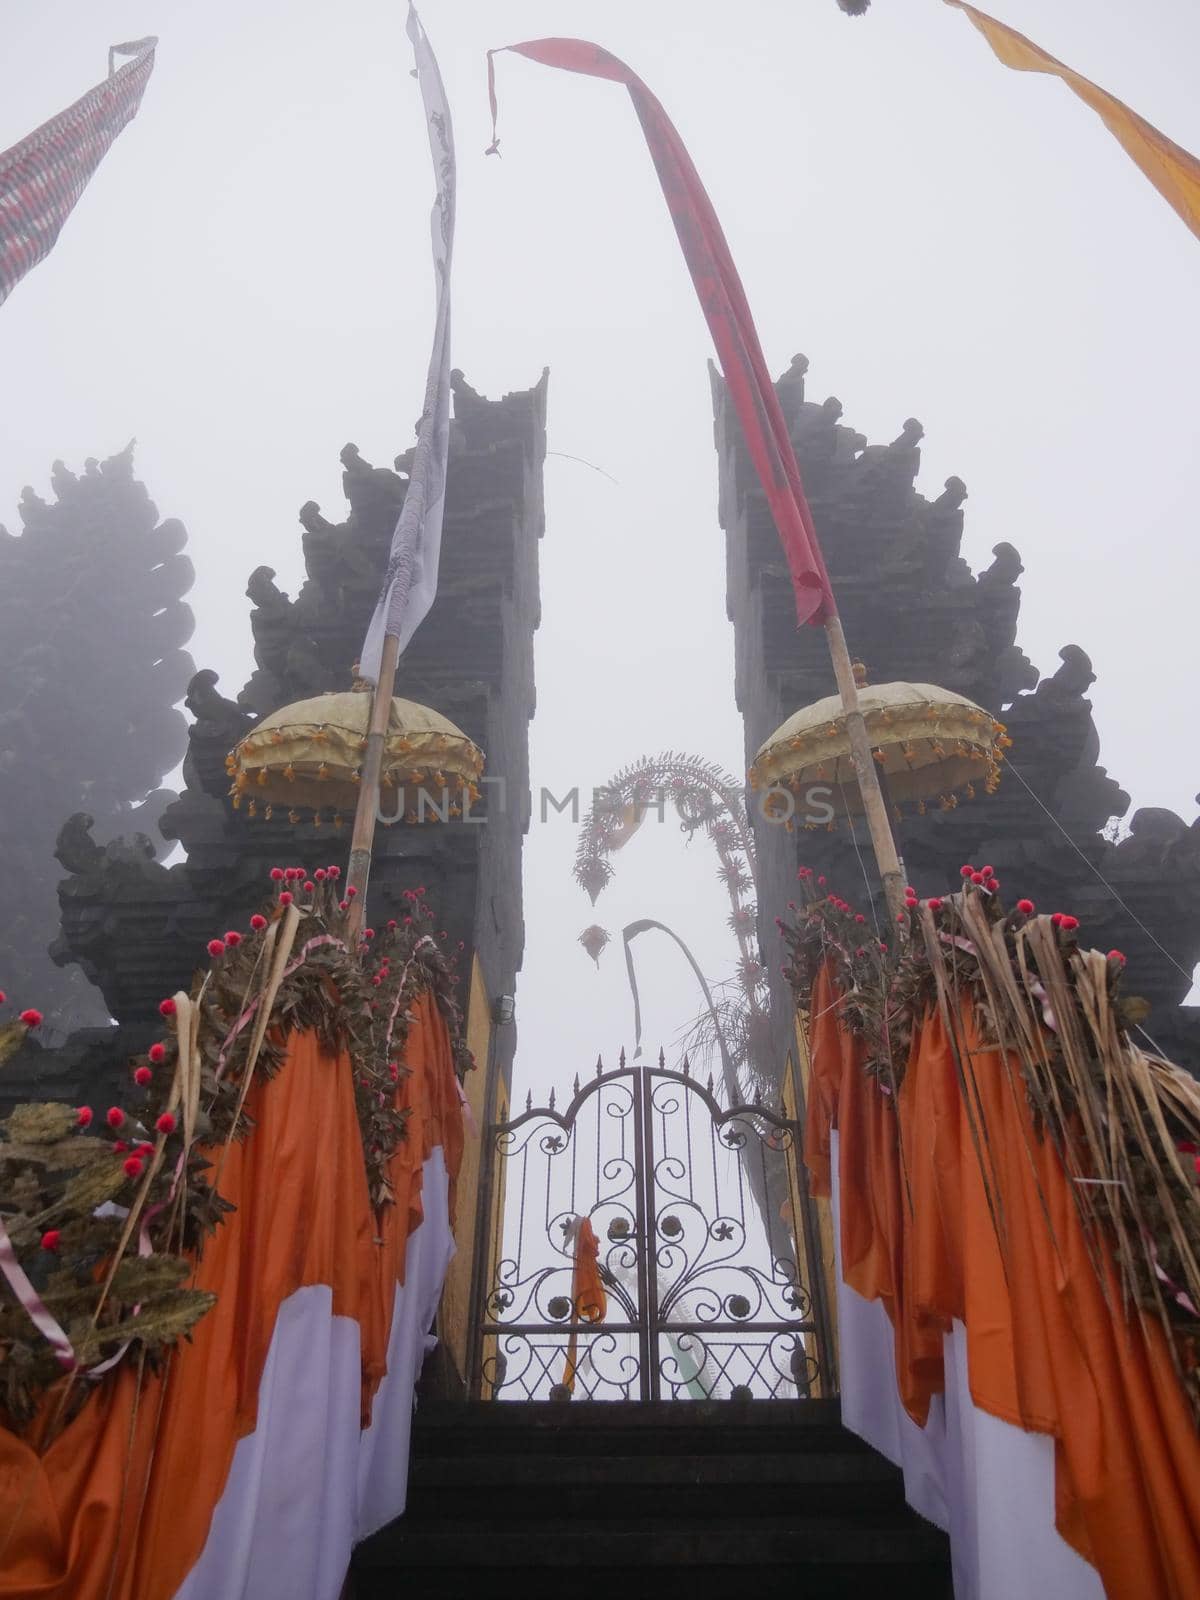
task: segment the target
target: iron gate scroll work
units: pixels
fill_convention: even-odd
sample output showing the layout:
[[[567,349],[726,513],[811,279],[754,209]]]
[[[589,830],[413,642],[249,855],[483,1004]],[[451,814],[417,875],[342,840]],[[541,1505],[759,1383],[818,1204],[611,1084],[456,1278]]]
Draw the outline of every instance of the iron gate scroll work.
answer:
[[[561,1114],[550,1102],[487,1130],[484,1155],[491,1170],[480,1192],[493,1197],[487,1248],[478,1251],[471,1392],[476,1398],[525,1400],[578,1398],[620,1400],[807,1397],[819,1375],[817,1327],[800,1268],[799,1130],[795,1122],[759,1103],[722,1110],[712,1089],[683,1069],[626,1064],[623,1052],[617,1070],[597,1069]],[[588,1217],[599,1243],[599,1270],[608,1301],[603,1321],[585,1321],[573,1299],[576,1218]]]

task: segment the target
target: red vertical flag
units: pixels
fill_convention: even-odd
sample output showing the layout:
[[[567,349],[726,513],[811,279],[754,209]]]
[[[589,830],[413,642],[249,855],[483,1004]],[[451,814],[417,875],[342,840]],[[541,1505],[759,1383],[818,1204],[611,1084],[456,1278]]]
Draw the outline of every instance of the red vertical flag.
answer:
[[[762,483],[785,553],[793,583],[799,623],[822,623],[837,611],[783,413],[762,353],[746,296],[717,216],[681,137],[656,96],[623,62],[595,44],[573,39],[541,39],[505,47],[546,65],[625,84],[637,111],[696,291],[709,327],[753,464]],[[487,56],[494,138],[490,153],[497,150],[494,50]]]

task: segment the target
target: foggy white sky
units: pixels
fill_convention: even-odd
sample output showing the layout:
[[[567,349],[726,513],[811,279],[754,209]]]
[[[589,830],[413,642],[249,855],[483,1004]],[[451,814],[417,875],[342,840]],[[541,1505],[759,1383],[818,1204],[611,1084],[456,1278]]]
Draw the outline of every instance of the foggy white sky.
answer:
[[[831,0],[426,0],[421,10],[451,96],[460,157],[454,363],[487,395],[528,386],[550,365],[549,446],[599,463],[619,484],[568,460],[549,458],[533,781],[586,789],[641,752],[674,745],[741,769],[706,367],[710,345],[625,91],[503,56],[498,63],[503,160],[489,159],[484,50],[550,32],[590,37],[628,60],[660,95],[686,139],[731,240],[772,370],[807,352],[810,398],[839,395],[849,424],[881,443],[911,414],[926,425],[921,488],[933,495],[953,472],[970,487],[964,553],[978,568],[1001,538],[1017,544],[1026,564],[1021,644],[1045,672],[1068,640],[1091,652],[1104,762],[1139,804],[1169,805],[1191,820],[1200,776],[1188,716],[1166,725],[1196,679],[1197,243],[1088,110],[1055,81],[1006,72],[964,18],[934,0],[876,0],[866,19],[846,19]],[[139,116],[117,142],[47,260],[0,307],[0,519],[13,528],[22,485],[46,489],[51,461],[109,455],[137,436],[137,469],[163,513],[184,520],[196,569],[194,658],[235,695],[251,665],[245,576],[265,561],[293,594],[302,571],[296,509],[310,497],[341,519],[339,447],[349,439],[380,463],[411,443],[432,328],[427,220],[432,184],[400,0],[210,0],[5,0],[0,9],[0,148],[5,148],[99,80],[109,43],[157,32],[160,55]],[[560,1083],[633,1032],[618,943],[595,970],[574,940],[594,914],[569,877],[576,833],[565,818],[532,829],[526,852],[527,959],[519,988],[518,1088]],[[1200,12],[1186,0],[994,0],[1002,17],[1117,94],[1187,148],[1200,149]],[[709,855],[649,826],[628,849],[594,917],[614,933],[635,916],[660,917],[688,939],[711,977],[727,972],[734,953]],[[700,1004],[678,954],[645,938],[640,967],[648,1040],[669,1042]]]

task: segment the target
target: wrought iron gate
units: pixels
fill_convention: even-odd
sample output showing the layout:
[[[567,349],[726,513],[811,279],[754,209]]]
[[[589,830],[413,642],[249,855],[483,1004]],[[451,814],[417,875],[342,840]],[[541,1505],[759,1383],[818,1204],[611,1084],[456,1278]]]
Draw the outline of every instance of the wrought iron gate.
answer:
[[[702,1085],[687,1069],[626,1064],[624,1052],[615,1071],[598,1066],[562,1113],[550,1102],[486,1130],[480,1193],[492,1197],[487,1238],[476,1251],[470,1392],[485,1399],[807,1397],[820,1376],[817,1325],[801,1271],[802,1200],[797,1124],[761,1103],[721,1108],[710,1078]],[[573,1302],[574,1220],[587,1216],[600,1245],[599,1267],[608,1302],[603,1321],[586,1321],[589,1308]]]

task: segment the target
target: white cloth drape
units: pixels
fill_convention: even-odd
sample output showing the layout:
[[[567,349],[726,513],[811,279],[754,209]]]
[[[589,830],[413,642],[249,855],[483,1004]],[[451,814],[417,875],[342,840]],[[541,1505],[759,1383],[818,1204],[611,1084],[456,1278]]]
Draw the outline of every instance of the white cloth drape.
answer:
[[[353,1319],[332,1315],[332,1290],[322,1285],[300,1288],[281,1306],[261,1382],[256,1430],[239,1443],[199,1561],[177,1593],[177,1600],[338,1600],[353,1545],[404,1511],[414,1388],[430,1340],[428,1335],[454,1248],[448,1213],[449,1182],[441,1148],[436,1148],[423,1166],[423,1221],[408,1240],[405,1284],[397,1287],[386,1374],[374,1398],[370,1427],[360,1431],[361,1357],[359,1325]]]
[[[414,51],[436,182],[435,199],[431,215],[431,240],[437,290],[434,339],[427,376],[425,396],[404,502],[394,531],[384,583],[361,651],[360,674],[374,682],[378,679],[385,635],[397,636],[402,652],[433,604],[437,589],[449,448],[449,419],[451,384],[450,349],[450,280],[456,212],[456,166],[450,111],[436,58],[413,7],[409,7],[407,29]]]
[[[842,1416],[845,1425],[903,1469],[908,1504],[950,1535],[956,1600],[1105,1600],[1099,1574],[1064,1541],[1055,1528],[1054,1445],[1048,1436],[1027,1432],[977,1408],[969,1395],[966,1328],[957,1321],[944,1341],[945,1393],[933,1399],[925,1428],[918,1427],[902,1408],[897,1385],[893,1326],[881,1301],[867,1301],[842,1281],[838,1134],[832,1133],[831,1156]]]

